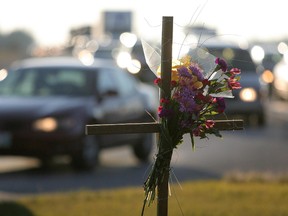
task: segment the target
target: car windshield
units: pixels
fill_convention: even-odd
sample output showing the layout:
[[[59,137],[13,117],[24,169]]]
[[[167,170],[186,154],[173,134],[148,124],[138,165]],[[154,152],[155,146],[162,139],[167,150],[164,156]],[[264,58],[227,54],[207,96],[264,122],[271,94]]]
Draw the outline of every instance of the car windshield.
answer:
[[[89,73],[80,69],[64,68],[30,68],[28,69],[21,69],[14,71],[9,71],[8,76],[4,80],[0,82],[0,95],[9,96],[87,96],[92,93],[91,84],[91,79],[88,78]]]
[[[248,51],[246,50],[239,49],[233,48],[227,48],[213,47],[209,47],[208,50],[208,52],[217,57],[224,58],[227,62],[228,66],[231,67],[241,68],[241,71],[244,72],[254,72],[256,71],[256,67]]]

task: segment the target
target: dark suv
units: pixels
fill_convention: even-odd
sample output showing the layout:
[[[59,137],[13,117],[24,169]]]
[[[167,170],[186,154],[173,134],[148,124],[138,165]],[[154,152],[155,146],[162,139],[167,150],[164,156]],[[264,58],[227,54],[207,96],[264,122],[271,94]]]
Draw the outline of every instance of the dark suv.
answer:
[[[195,52],[195,49],[191,49],[190,54],[196,59],[206,58],[207,52],[217,57],[224,58],[227,62],[229,68],[235,67],[241,69],[241,79],[240,81],[242,88],[238,90],[233,90],[234,99],[226,99],[226,105],[225,114],[238,117],[244,118],[245,122],[249,124],[250,123],[261,125],[264,125],[266,120],[265,116],[265,112],[264,101],[267,96],[268,92],[268,88],[260,79],[260,75],[256,71],[256,67],[251,57],[249,52],[248,47],[243,47],[239,46],[237,42],[226,42],[219,40],[208,40],[200,46],[200,50],[204,50],[204,54],[199,53]],[[212,63],[214,64],[214,60]]]

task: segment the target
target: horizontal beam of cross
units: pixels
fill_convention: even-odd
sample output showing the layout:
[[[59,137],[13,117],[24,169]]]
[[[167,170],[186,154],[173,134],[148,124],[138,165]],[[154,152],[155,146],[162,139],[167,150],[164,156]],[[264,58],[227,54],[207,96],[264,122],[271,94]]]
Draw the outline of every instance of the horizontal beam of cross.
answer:
[[[160,123],[156,122],[153,122],[149,123],[134,123],[112,124],[100,124],[86,125],[86,135],[91,135],[110,134],[119,134],[140,133],[159,133],[160,131]],[[220,130],[243,130],[243,120],[215,120],[215,125],[214,127]]]

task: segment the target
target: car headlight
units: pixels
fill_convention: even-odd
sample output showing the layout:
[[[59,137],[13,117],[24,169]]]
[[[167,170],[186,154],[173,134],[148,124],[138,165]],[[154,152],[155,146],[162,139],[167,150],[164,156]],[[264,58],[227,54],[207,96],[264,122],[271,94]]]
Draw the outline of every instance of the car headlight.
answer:
[[[58,123],[56,119],[51,117],[46,117],[48,118],[44,118],[36,120],[33,124],[33,128],[36,130],[47,132],[51,132],[54,131],[58,128]]]
[[[128,72],[131,72],[129,73],[135,74],[139,73],[141,69],[141,65],[140,61],[136,60],[138,59],[133,59],[127,67]]]
[[[71,129],[77,125],[75,120],[71,118],[65,118],[57,119],[53,117],[45,117],[47,118],[43,118],[36,120],[33,124],[33,128],[36,130],[46,132],[52,132],[56,130],[67,129]]]
[[[249,102],[254,102],[257,98],[257,93],[255,89],[251,88],[245,88],[241,89],[241,90],[239,94],[239,96],[242,101]]]
[[[0,72],[0,81],[3,81],[8,75],[8,71],[5,69],[1,69]]]
[[[274,81],[274,77],[273,73],[269,70],[265,70],[262,74],[261,77],[264,82],[269,84],[273,82]]]
[[[116,62],[117,60],[117,65],[121,68],[126,68],[130,63],[131,65],[131,55],[127,52],[123,52],[125,51],[121,52],[120,52],[117,57]]]

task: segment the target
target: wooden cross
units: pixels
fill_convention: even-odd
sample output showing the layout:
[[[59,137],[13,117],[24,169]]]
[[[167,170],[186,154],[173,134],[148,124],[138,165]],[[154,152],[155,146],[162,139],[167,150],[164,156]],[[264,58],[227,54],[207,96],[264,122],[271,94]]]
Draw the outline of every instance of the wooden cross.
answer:
[[[160,93],[160,98],[171,98],[171,92],[170,88],[171,78],[172,54],[173,23],[173,17],[162,17],[162,38],[161,61],[161,78],[163,87]],[[161,122],[153,122],[149,123],[135,123],[113,124],[106,124],[86,125],[86,134],[89,135],[112,134],[145,133],[160,133],[160,126]],[[168,216],[168,191],[169,169],[167,169],[163,176],[163,181],[160,181],[157,186],[157,216]],[[219,120],[215,121],[215,125],[214,127],[220,130],[243,130],[243,120]],[[165,152],[165,145],[162,145],[164,149],[160,150]],[[172,151],[169,148],[168,151]]]

